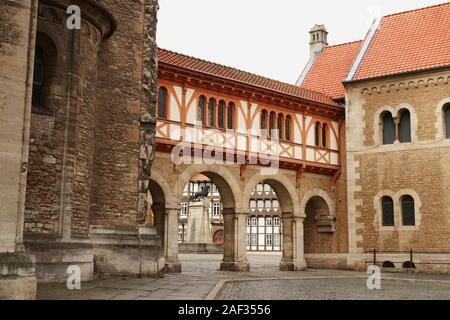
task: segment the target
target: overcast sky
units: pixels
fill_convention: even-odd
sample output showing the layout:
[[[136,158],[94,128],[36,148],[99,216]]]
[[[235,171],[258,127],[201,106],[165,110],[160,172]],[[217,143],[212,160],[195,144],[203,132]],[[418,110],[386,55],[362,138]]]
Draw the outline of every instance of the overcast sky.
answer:
[[[304,1],[294,0],[159,0],[160,8],[158,15],[158,45],[162,48],[168,49],[290,83],[295,83],[309,57],[309,30],[315,24],[325,24],[329,33],[328,41],[330,45],[363,39],[374,17],[446,2],[442,0],[345,0],[338,1],[328,0]]]

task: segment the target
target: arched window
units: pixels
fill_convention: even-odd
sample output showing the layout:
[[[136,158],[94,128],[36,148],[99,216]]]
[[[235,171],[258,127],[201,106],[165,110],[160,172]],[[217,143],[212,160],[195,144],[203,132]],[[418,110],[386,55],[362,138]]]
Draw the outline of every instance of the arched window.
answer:
[[[208,126],[211,127],[215,127],[215,112],[216,100],[212,98],[209,99],[208,108]]]
[[[387,227],[391,227],[394,226],[394,203],[392,198],[387,196],[382,198],[381,202],[382,206],[382,225]]]
[[[40,46],[36,46],[35,52],[34,75],[33,82],[32,101],[32,105],[34,108],[38,108],[42,107],[43,97],[44,72],[43,50]]]
[[[450,139],[450,103],[449,103],[445,105],[443,111],[444,109],[444,116],[446,132],[446,138],[449,139]]]
[[[280,113],[278,116],[277,122],[278,138],[279,140],[283,139],[283,132],[284,118],[283,114]]]
[[[233,102],[231,102],[228,104],[227,113],[227,128],[230,130],[234,129],[234,114],[235,106]]]
[[[391,113],[390,112],[386,112],[382,115],[383,131],[383,144],[385,145],[394,144],[395,140],[395,126],[393,118]]]
[[[322,147],[327,148],[328,146],[327,136],[328,134],[328,128],[327,124],[323,124],[322,129]]]
[[[268,114],[266,110],[262,110],[261,115],[261,124],[260,126],[262,131],[264,131],[263,134],[263,135],[267,135],[267,131],[266,133],[267,127],[267,116]]]
[[[272,133],[275,128],[275,124],[276,114],[273,112],[270,113],[269,122],[269,136],[272,137]]]
[[[402,210],[402,222],[403,226],[415,226],[415,215],[414,200],[412,196],[406,195],[408,196],[403,196],[401,200]]]
[[[287,116],[285,122],[285,138],[287,141],[291,141],[291,128],[292,120],[290,116]]]
[[[315,127],[315,145],[316,147],[320,147],[320,122],[316,122]]]
[[[400,118],[399,125],[399,142],[402,143],[407,143],[411,142],[411,118],[409,110],[405,109],[404,109],[399,112],[399,120]]]
[[[204,96],[200,96],[199,99],[198,104],[197,117],[197,121],[204,125],[206,124],[205,117],[206,98]]]
[[[158,118],[165,119],[166,119],[167,115],[167,102],[168,92],[166,88],[164,87],[160,87],[158,94],[157,114]]]
[[[221,100],[220,102],[219,100],[218,111],[218,127],[221,129],[225,129],[225,111],[226,105],[225,101]]]

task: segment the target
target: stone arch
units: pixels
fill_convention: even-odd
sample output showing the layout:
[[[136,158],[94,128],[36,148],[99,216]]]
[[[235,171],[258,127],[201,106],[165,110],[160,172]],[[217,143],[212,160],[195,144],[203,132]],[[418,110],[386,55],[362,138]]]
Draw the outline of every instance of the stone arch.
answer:
[[[305,193],[305,194],[302,199],[300,210],[302,215],[306,218],[306,211],[308,203],[311,199],[315,198],[319,198],[323,200],[326,204],[328,207],[330,215],[335,216],[336,216],[335,211],[335,203],[331,198],[327,192],[321,189],[313,189]]]
[[[202,165],[190,165],[184,172],[179,175],[174,188],[173,198],[177,203],[181,201],[181,196],[185,187],[194,176],[201,173],[210,179],[218,188],[223,204],[224,210],[237,208],[237,204],[241,203],[241,197],[240,193],[241,187],[237,180],[227,168],[223,166],[200,164]]]
[[[155,203],[157,202],[161,203],[161,202],[173,205],[177,202],[174,199],[169,185],[165,179],[158,173],[153,170],[149,180],[149,188],[150,192],[155,191],[155,196],[152,194],[153,199]]]
[[[300,201],[298,197],[297,192],[295,187],[289,179],[289,178],[281,173],[277,173],[279,174],[267,176],[259,175],[254,175],[247,183],[244,189],[243,193],[242,202],[241,204],[242,208],[248,208],[252,192],[257,185],[259,183],[263,182],[269,184],[275,192],[277,196],[283,213],[285,214],[290,213],[297,217],[301,217],[300,205]]]

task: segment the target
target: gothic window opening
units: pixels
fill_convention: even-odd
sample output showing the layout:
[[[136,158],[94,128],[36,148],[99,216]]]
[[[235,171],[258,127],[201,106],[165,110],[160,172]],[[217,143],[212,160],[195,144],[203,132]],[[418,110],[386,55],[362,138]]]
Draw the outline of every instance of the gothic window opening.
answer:
[[[167,119],[167,108],[168,92],[166,88],[161,86],[158,92],[158,100],[157,109],[158,107],[157,114],[158,118],[163,119]]]
[[[262,132],[262,134],[266,136],[267,134],[267,114],[268,114],[266,110],[263,110],[261,113],[261,125],[260,125]]]
[[[387,196],[383,197],[381,201],[382,205],[382,225],[385,227],[393,227],[394,225],[394,203],[392,198]]]
[[[205,115],[206,99],[204,96],[200,96],[198,104],[197,116],[197,120],[199,123],[200,121],[203,126],[206,124],[205,121]]]
[[[218,127],[221,129],[225,129],[225,103],[222,99],[219,103],[218,108]]]
[[[315,127],[315,145],[316,147],[320,147],[320,122],[316,122]]]
[[[402,210],[402,222],[403,226],[415,226],[415,215],[414,200],[412,196],[406,195],[408,196],[403,196],[401,200]]]
[[[38,108],[42,107],[43,98],[44,68],[43,51],[40,46],[36,46],[35,53],[34,74],[33,83],[32,100],[32,104],[33,108]]]
[[[216,103],[215,99],[211,98],[210,100],[209,98],[208,109],[208,126],[211,127],[215,127],[215,109]]]
[[[227,129],[231,130],[234,129],[234,111],[235,107],[234,103],[230,102],[228,105],[227,112]]]
[[[395,125],[394,120],[391,113],[387,112],[382,115],[383,133],[383,144],[386,145],[394,144],[395,140],[396,140]]]
[[[407,143],[411,142],[411,118],[409,110],[405,109],[404,109],[400,111],[399,116],[399,127],[398,132],[399,136],[398,139],[400,143]]]
[[[282,140],[283,138],[283,131],[284,119],[283,114],[280,113],[278,116],[277,123],[278,139]]]
[[[444,116],[446,132],[446,139],[450,139],[450,103],[449,103],[444,106]]]
[[[290,116],[288,116],[286,117],[285,130],[285,138],[287,141],[291,141],[291,128],[292,120]]]
[[[328,128],[327,124],[323,124],[322,129],[322,146],[323,148],[327,148],[328,144],[327,137],[328,132]]]
[[[273,132],[275,128],[275,122],[276,114],[273,112],[270,113],[269,122],[269,137],[272,137]]]

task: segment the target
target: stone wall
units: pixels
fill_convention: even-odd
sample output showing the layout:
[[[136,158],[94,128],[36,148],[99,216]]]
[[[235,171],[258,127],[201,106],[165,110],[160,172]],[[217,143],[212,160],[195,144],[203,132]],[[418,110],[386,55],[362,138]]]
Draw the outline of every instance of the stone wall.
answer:
[[[347,135],[349,183],[349,228],[351,252],[356,254],[376,250],[383,252],[404,253],[412,249],[416,253],[434,253],[436,258],[450,252],[450,196],[448,192],[450,185],[450,173],[448,166],[450,159],[450,141],[443,138],[442,106],[450,100],[450,72],[444,71],[417,75],[392,78],[362,83],[347,84],[348,98]],[[412,133],[412,143],[383,146],[380,137],[381,128],[379,118],[382,111],[387,110],[395,112],[402,108],[407,108],[411,111]],[[416,205],[416,227],[401,226],[401,216],[400,195],[408,194],[414,196]],[[381,217],[380,198],[383,194],[394,197],[395,227],[381,227]],[[430,262],[430,256],[426,257],[422,262]]]

